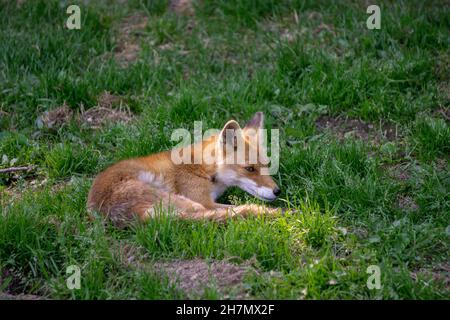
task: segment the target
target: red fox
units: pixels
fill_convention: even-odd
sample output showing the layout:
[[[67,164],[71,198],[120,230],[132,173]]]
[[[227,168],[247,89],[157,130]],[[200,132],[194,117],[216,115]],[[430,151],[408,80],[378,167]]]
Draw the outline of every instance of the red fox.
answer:
[[[242,130],[235,120],[228,121],[220,132],[207,138],[196,144],[176,150],[181,154],[188,152],[188,158],[193,159],[195,150],[210,148],[213,161],[203,161],[199,164],[191,162],[178,164],[172,161],[171,150],[147,156],[120,161],[100,173],[95,179],[88,195],[88,210],[99,212],[118,226],[137,217],[141,221],[146,221],[154,216],[160,205],[164,208],[174,210],[175,214],[181,218],[198,220],[203,219],[222,221],[231,217],[264,214],[275,215],[280,210],[259,205],[246,205],[234,206],[217,203],[216,199],[229,187],[236,186],[263,200],[271,201],[277,198],[281,191],[268,173],[268,168],[264,161],[264,150],[261,146],[261,138],[257,135],[255,140],[248,137],[263,128],[264,114],[258,111]],[[238,142],[246,148],[241,163],[223,160],[235,159],[239,151]],[[251,161],[250,155],[252,151],[256,152],[256,161]]]

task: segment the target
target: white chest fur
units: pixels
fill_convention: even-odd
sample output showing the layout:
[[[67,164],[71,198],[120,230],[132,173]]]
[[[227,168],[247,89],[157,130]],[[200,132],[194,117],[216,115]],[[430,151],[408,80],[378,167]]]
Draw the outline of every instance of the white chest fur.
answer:
[[[149,171],[141,171],[140,173],[139,171],[138,179],[142,182],[159,189],[166,189],[165,183],[164,182],[164,178],[162,174],[156,174]]]

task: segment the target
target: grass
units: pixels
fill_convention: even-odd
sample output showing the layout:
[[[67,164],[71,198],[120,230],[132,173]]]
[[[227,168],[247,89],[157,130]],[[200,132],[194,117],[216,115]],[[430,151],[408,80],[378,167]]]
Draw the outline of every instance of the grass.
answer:
[[[448,155],[450,150],[449,112],[449,9],[436,1],[412,1],[382,2],[382,29],[366,30],[366,9],[360,1],[201,1],[193,16],[179,16],[167,9],[167,1],[132,1],[119,5],[104,0],[81,6],[82,30],[67,30],[64,26],[68,1],[26,1],[18,11],[15,2],[0,0],[0,168],[23,165],[35,165],[33,172],[0,175],[0,292],[25,293],[65,299],[177,299],[187,297],[166,278],[150,270],[153,263],[165,259],[225,259],[240,263],[248,260],[261,271],[244,279],[252,298],[289,299],[448,299],[448,268],[449,257],[450,183]],[[263,217],[220,224],[209,222],[185,222],[164,214],[148,224],[122,230],[87,219],[85,202],[94,174],[116,161],[172,148],[171,131],[180,127],[192,130],[194,121],[203,120],[203,128],[220,128],[230,117],[244,123],[256,110],[266,113],[266,128],[280,128],[280,172],[274,176],[284,193],[273,205],[292,209],[292,213],[272,219]],[[76,113],[95,106],[104,90],[123,98],[135,117],[130,123],[111,123],[95,130],[72,121],[56,130],[48,130],[37,125],[36,118],[65,103]],[[356,117],[378,128],[382,122],[396,127],[400,135],[391,141],[363,140],[349,136],[342,141],[331,132],[319,130],[314,123],[323,115]],[[146,26],[128,36],[140,46],[135,60],[124,66],[117,61],[121,20],[134,12],[149,17]],[[114,248],[123,243],[140,250],[145,268],[126,264]],[[81,290],[67,290],[65,267],[75,264],[81,268]],[[256,202],[254,198],[237,189],[230,189],[220,201],[236,203]],[[366,285],[370,264],[381,268],[381,290],[369,290]],[[224,298],[213,287],[197,298]]]

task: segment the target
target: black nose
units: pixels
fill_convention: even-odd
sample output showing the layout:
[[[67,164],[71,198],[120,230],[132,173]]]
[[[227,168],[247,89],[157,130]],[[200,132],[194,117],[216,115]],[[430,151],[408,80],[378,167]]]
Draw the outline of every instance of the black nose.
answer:
[[[280,188],[276,187],[273,189],[273,194],[274,192],[275,196],[279,196],[281,192]]]

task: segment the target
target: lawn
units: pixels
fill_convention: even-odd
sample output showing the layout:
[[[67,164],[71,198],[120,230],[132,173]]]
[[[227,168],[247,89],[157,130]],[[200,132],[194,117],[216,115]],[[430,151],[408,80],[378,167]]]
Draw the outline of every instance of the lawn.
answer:
[[[0,173],[0,298],[95,299],[174,299],[193,298],[302,299],[448,299],[450,295],[450,164],[450,6],[441,1],[381,1],[381,29],[367,29],[367,1],[271,0],[202,0],[185,8],[161,0],[99,1],[0,1],[0,169],[26,166],[26,170]],[[274,178],[283,191],[279,199],[269,205],[286,208],[286,214],[273,218],[233,219],[226,223],[182,221],[164,213],[147,224],[134,223],[130,228],[118,229],[100,220],[89,221],[86,209],[86,196],[96,173],[119,160],[169,149],[178,143],[169,139],[176,128],[194,129],[194,121],[203,121],[203,129],[220,128],[232,117],[243,124],[257,111],[265,112],[267,129],[280,129],[280,168]],[[229,189],[219,201],[227,204],[260,203],[255,198],[238,189]],[[78,3],[81,10],[81,30],[66,29],[67,6]],[[67,267],[78,266],[81,280],[79,289],[69,289]],[[369,287],[372,267],[380,269],[380,287]]]

